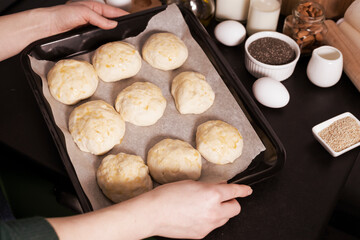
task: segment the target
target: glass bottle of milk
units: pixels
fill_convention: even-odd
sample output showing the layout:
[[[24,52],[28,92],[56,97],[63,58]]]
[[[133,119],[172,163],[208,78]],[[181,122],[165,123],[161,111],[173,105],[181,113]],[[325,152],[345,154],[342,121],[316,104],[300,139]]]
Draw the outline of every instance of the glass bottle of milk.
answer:
[[[250,3],[246,28],[248,35],[252,35],[254,33],[261,31],[275,31],[277,27],[281,6],[281,0],[250,0]]]
[[[250,0],[216,0],[216,10],[215,15],[216,19],[220,21],[223,20],[229,20],[227,19],[234,20],[244,22],[246,21],[248,13]]]

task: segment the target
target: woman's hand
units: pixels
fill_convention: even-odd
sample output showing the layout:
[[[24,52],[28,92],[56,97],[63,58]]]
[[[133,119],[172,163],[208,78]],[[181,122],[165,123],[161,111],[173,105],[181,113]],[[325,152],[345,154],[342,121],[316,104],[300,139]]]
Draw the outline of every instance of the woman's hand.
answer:
[[[241,209],[239,202],[234,198],[241,197],[245,197],[251,194],[252,190],[249,186],[234,184],[214,184],[191,181],[182,181],[160,186],[142,197],[146,199],[146,206],[153,211],[149,213],[157,225],[155,234],[157,235],[175,238],[202,238],[214,229],[223,225],[231,218],[239,214]]]
[[[50,218],[48,220],[58,234],[60,239],[84,239],[91,240],[100,239],[104,240],[119,239],[125,240],[132,239],[142,239],[153,236],[161,236],[173,238],[186,238],[199,239],[205,236],[214,229],[225,224],[231,218],[240,213],[240,206],[235,198],[240,197],[246,197],[252,193],[252,189],[246,185],[228,184],[213,184],[194,181],[181,181],[179,182],[165,184],[139,196],[124,202],[92,212],[85,214],[62,218]]]
[[[115,18],[127,14],[124,10],[94,1],[79,1],[77,2],[69,2],[65,5],[61,5],[45,9],[49,15],[50,36],[52,35],[67,31],[82,25],[90,24],[99,27],[103,29],[111,29],[117,26],[117,22],[107,18]]]
[[[110,29],[116,27],[117,23],[118,22],[107,19],[118,17],[128,13],[125,11],[102,3],[91,1],[82,1],[78,2],[70,2],[66,4],[45,8],[39,8],[0,17],[0,61],[15,55],[31,43],[42,38],[61,33],[83,25],[90,24],[97,26],[104,29]]]

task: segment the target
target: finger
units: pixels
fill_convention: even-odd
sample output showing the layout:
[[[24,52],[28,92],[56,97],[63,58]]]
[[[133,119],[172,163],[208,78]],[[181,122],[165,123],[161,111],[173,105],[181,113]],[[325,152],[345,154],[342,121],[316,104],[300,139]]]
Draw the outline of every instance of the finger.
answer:
[[[89,9],[89,11],[87,11],[83,14],[82,18],[83,17],[85,21],[95,26],[99,27],[103,29],[111,29],[117,26],[118,23],[116,21],[110,20],[94,12]]]
[[[109,18],[113,18],[128,14],[128,12],[119,8],[115,7],[109,5],[94,1],[81,1],[76,3],[85,6],[89,8],[100,15]]]
[[[215,228],[221,227],[222,226],[226,224],[229,220],[229,218],[224,218],[226,219],[222,219],[222,220],[218,222],[217,226]]]
[[[241,207],[239,203],[236,199],[231,199],[233,200],[226,201],[222,203],[221,204],[221,209],[223,214],[224,214],[223,216],[227,218],[231,218],[239,214],[241,210]]]
[[[218,186],[217,184],[218,190],[218,192],[219,190],[222,197],[221,199],[222,201],[226,201],[239,197],[244,197],[249,196],[252,192],[252,188],[246,185],[232,184],[219,184]]]

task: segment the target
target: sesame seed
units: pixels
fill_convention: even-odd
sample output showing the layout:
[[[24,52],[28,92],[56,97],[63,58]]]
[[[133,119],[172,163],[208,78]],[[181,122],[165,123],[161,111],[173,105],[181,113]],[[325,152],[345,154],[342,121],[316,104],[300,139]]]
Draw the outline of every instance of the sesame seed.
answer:
[[[360,142],[360,126],[354,118],[348,116],[340,119],[336,121],[321,131],[320,130],[319,135],[335,152],[339,152],[359,142]]]

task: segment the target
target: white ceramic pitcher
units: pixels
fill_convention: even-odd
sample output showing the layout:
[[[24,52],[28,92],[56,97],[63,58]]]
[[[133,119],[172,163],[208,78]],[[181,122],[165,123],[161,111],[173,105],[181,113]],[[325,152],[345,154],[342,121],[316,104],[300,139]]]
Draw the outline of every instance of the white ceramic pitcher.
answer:
[[[338,49],[331,46],[321,46],[321,47],[314,49],[310,60],[307,67],[307,75],[310,81],[317,86],[325,88],[330,87],[336,84],[340,79],[343,69],[343,58],[342,54]]]

